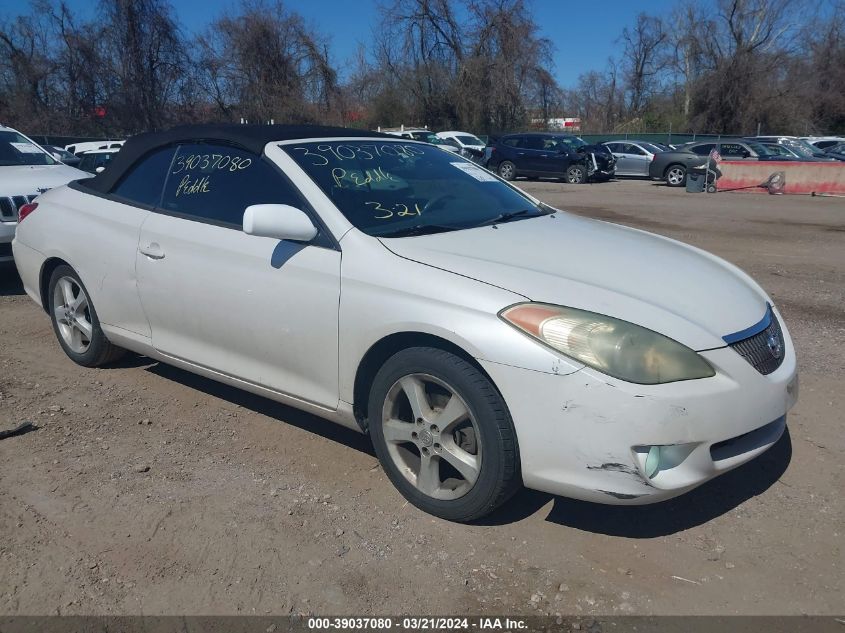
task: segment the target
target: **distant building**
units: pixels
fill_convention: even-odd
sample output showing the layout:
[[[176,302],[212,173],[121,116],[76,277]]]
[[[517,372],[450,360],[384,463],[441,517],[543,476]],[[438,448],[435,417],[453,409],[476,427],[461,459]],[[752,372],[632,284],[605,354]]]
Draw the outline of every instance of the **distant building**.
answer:
[[[581,122],[580,118],[575,117],[571,118],[551,118],[547,119],[537,118],[531,120],[532,125],[533,127],[570,132],[580,132],[581,126]]]

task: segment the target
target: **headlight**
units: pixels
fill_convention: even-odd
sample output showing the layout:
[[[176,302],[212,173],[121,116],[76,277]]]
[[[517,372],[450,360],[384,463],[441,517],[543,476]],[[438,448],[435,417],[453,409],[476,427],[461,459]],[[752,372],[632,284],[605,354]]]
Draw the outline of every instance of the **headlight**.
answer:
[[[502,319],[554,349],[584,364],[616,378],[638,384],[657,384],[715,376],[715,372],[706,360],[694,351],[671,339],[646,328],[607,316],[571,308],[534,303],[511,306],[500,313]]]

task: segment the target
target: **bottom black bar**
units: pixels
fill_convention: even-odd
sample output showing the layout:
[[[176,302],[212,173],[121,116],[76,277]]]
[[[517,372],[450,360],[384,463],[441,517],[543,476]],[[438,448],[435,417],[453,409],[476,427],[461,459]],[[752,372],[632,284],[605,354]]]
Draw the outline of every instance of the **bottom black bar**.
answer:
[[[845,616],[624,616],[620,617],[546,616],[219,616],[0,616],[0,633],[314,633],[330,631],[481,631],[522,633],[537,632],[611,633],[845,633]]]

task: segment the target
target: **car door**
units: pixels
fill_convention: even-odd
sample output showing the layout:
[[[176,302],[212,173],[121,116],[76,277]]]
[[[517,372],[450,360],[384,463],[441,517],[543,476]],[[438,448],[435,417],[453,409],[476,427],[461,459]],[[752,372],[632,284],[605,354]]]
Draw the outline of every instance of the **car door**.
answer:
[[[544,137],[537,135],[529,135],[524,137],[523,150],[524,152],[523,161],[525,165],[524,172],[536,175],[550,175],[556,172],[553,158],[556,151],[549,148]]]
[[[629,143],[623,143],[622,147],[625,164],[625,173],[637,176],[647,176],[649,172],[650,155],[644,150],[635,144]],[[617,163],[617,170],[619,169]]]
[[[267,159],[233,147],[197,144],[179,147],[164,188],[161,205],[142,225],[137,260],[138,290],[152,330],[152,345],[162,354],[324,407],[336,408],[338,400],[338,305],[340,293],[340,252],[325,230],[309,245],[248,235],[241,230],[245,207],[261,203],[291,204],[315,216],[291,183]]]
[[[157,149],[140,160],[102,197],[94,198],[77,211],[82,217],[67,224],[67,230],[80,233],[74,243],[79,245],[81,255],[73,259],[80,274],[86,279],[102,325],[112,334],[146,342],[150,339],[150,327],[138,296],[136,258],[142,224],[159,202],[164,182],[175,152],[175,147]]]

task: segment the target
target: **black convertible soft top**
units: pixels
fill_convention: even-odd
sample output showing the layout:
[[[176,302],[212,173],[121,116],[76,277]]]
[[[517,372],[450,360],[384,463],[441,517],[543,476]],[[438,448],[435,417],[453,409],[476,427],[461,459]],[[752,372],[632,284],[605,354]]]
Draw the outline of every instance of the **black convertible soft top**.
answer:
[[[227,124],[204,124],[179,126],[165,131],[143,133],[130,137],[110,163],[108,168],[93,178],[85,180],[84,187],[102,193],[108,193],[120,179],[139,159],[158,148],[185,142],[219,142],[240,147],[260,155],[269,142],[310,138],[353,137],[377,137],[395,139],[398,137],[371,131],[329,126],[305,125],[249,125]]]

